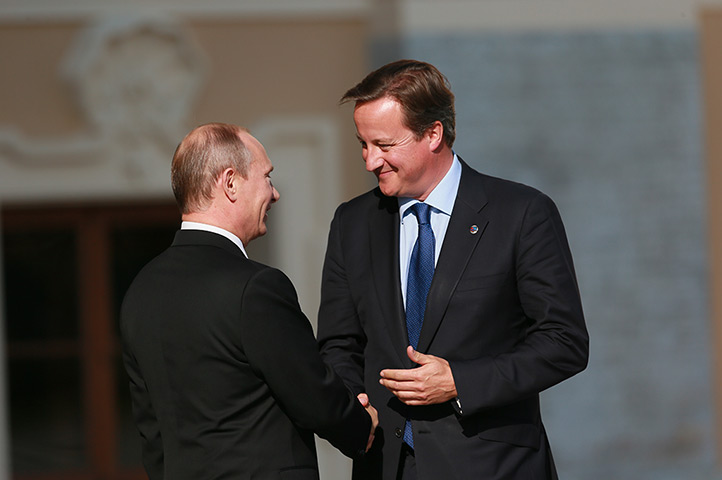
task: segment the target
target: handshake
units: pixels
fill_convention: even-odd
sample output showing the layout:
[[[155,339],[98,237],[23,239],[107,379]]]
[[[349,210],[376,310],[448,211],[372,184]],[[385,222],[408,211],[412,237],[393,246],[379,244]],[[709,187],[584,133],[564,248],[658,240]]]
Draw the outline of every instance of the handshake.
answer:
[[[367,394],[362,393],[357,395],[359,401],[366,410],[370,416],[372,421],[372,424],[366,448],[366,453],[370,449],[372,445],[374,440],[375,430],[378,425],[378,413],[376,409],[371,405]]]
[[[442,358],[417,352],[412,346],[407,346],[407,355],[418,367],[411,369],[386,369],[380,372],[380,383],[404,403],[408,405],[426,405],[442,403],[457,397],[457,392],[454,379],[448,361]],[[378,411],[371,405],[367,394],[361,393],[356,396],[372,418],[372,426],[366,450],[367,452],[373,443],[375,430],[378,424]]]

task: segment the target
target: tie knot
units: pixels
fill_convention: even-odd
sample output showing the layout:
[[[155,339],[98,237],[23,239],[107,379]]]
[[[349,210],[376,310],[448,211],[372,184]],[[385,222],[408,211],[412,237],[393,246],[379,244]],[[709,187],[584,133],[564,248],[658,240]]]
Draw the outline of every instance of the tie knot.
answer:
[[[430,215],[431,209],[429,205],[421,202],[415,204],[410,207],[411,212],[415,215],[418,221],[419,225],[430,224]]]

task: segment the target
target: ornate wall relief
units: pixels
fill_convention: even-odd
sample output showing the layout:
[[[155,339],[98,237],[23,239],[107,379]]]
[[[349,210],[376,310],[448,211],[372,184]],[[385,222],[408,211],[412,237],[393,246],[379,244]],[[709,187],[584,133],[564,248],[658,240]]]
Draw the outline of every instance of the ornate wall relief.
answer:
[[[143,195],[152,196],[169,196],[168,167],[174,148],[188,129],[185,120],[204,78],[205,66],[203,54],[182,26],[168,17],[113,17],[98,20],[79,35],[67,56],[60,75],[70,83],[74,98],[87,120],[87,129],[76,136],[56,138],[33,138],[19,133],[10,126],[0,126],[0,200],[21,201],[26,199],[113,198]]]

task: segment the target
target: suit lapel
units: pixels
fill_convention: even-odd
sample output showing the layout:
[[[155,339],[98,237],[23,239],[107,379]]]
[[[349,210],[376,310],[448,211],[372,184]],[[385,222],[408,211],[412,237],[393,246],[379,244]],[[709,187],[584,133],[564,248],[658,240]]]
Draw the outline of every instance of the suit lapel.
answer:
[[[434,274],[427,300],[427,305],[417,350],[423,352],[427,351],[440,325],[452,295],[488,223],[488,218],[482,213],[487,200],[481,184],[481,176],[462,161],[462,173],[457,196]]]
[[[398,202],[396,198],[385,197],[378,192],[379,201],[377,210],[370,216],[369,227],[371,264],[373,281],[383,318],[383,324],[388,332],[395,350],[401,361],[410,365],[405,349],[408,342],[405,324],[405,316],[400,285],[399,260],[399,227]]]

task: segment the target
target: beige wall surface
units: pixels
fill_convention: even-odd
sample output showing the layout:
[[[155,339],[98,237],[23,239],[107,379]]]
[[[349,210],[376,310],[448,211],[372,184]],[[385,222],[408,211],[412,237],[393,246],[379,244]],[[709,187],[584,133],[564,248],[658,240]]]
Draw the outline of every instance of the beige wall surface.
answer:
[[[11,127],[29,135],[61,135],[78,131],[84,127],[84,119],[73,99],[70,86],[59,76],[63,61],[75,37],[79,33],[81,25],[76,22],[46,23],[44,24],[0,24],[0,117],[0,129]]]
[[[342,190],[354,194],[368,187],[368,182],[353,159],[359,156],[349,108],[338,106],[338,98],[362,77],[366,69],[364,23],[358,19],[290,19],[286,20],[230,18],[222,20],[184,20],[181,26],[202,53],[204,69],[201,81],[187,118],[179,119],[187,128],[209,121],[221,121],[249,126],[275,116],[328,115],[338,123],[343,167],[341,180]],[[65,136],[82,134],[92,127],[68,75],[64,73],[88,26],[78,21],[41,23],[0,24],[0,117],[0,162],[3,161],[2,132],[20,135],[25,143],[61,140]],[[159,76],[152,79],[158,89],[164,89],[168,79]],[[53,162],[49,157],[44,163]]]
[[[369,181],[360,164],[360,151],[355,137],[350,106],[338,106],[338,98],[364,76],[367,68],[366,61],[365,25],[358,21],[290,21],[234,22],[200,21],[192,24],[195,35],[203,50],[208,53],[211,72],[210,79],[199,97],[192,123],[201,123],[212,120],[235,122],[251,126],[255,122],[274,115],[292,115],[321,114],[333,117],[339,126],[342,157],[339,161],[342,166],[344,199],[368,189]]]
[[[241,119],[247,123],[267,115],[295,113],[318,112],[334,114],[338,112],[337,101],[346,87],[354,84],[363,73],[363,65],[358,60],[364,58],[363,43],[359,41],[363,32],[362,25],[356,22],[237,22],[221,22],[203,21],[190,24],[203,51],[207,52],[211,68],[211,77],[199,101],[196,116],[201,120],[213,116]]]

